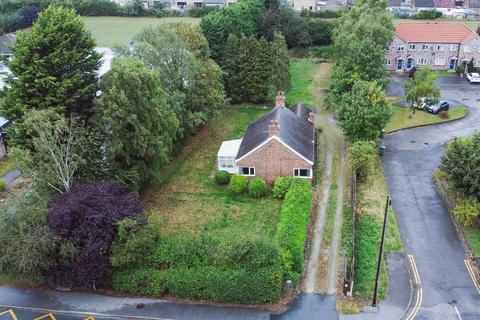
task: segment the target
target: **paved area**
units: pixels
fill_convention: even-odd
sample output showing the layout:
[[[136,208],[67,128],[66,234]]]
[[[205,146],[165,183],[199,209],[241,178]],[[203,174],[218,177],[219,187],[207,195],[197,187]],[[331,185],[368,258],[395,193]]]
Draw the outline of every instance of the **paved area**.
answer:
[[[335,309],[335,297],[310,293],[311,294],[303,294],[297,298],[292,306],[287,313],[277,316],[272,314],[271,320],[302,320],[319,319],[332,320],[339,319]]]
[[[389,135],[384,140],[387,149],[383,160],[394,208],[397,212],[401,235],[406,252],[415,258],[424,295],[416,319],[458,319],[480,319],[480,293],[476,290],[464,264],[465,253],[450,216],[433,182],[432,173],[439,165],[445,150],[445,144],[454,137],[471,135],[480,129],[480,88],[458,78],[439,78],[436,85],[441,87],[441,99],[461,101],[472,110],[467,118],[453,122],[408,130]],[[397,81],[390,86],[389,93],[395,93],[400,90],[393,85],[401,83]]]

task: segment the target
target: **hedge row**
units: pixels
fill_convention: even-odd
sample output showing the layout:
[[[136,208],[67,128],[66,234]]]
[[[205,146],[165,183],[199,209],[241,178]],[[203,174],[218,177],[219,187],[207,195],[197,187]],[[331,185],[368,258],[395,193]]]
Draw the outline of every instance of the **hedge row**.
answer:
[[[275,266],[253,270],[255,271],[239,268],[225,268],[213,266],[202,266],[204,267],[188,268],[183,267],[171,269],[159,270],[149,268],[123,271],[114,273],[112,277],[112,285],[114,289],[134,294],[160,296],[167,292],[177,296],[196,299],[207,299],[216,301],[242,303],[261,303],[280,300],[282,285],[282,270]]]
[[[292,271],[298,274],[302,274],[304,261],[304,252],[307,236],[307,232],[311,209],[312,199],[311,187],[308,185],[295,185],[286,194],[284,202],[281,209],[280,220],[277,227],[276,240],[282,251],[282,256],[284,260],[284,266],[287,272]]]

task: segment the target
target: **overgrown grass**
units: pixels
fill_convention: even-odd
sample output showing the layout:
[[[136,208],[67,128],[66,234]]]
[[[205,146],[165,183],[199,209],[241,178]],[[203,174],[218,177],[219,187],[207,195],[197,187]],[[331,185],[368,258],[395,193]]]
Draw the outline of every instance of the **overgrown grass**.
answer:
[[[452,77],[458,75],[454,72],[450,72],[445,70],[435,70],[437,71],[433,71],[435,72],[437,76],[444,77]]]
[[[409,128],[421,125],[427,125],[440,123],[453,120],[458,119],[465,117],[469,113],[469,109],[465,106],[459,106],[453,109],[449,110],[449,118],[442,118],[438,115],[431,114],[421,110],[417,110],[413,116],[410,108],[404,108],[391,105],[390,107],[393,113],[392,117],[385,129],[387,133],[398,130],[403,129]]]
[[[465,228],[464,230],[465,236],[466,236],[468,240],[472,250],[474,251],[476,256],[480,256],[480,228],[476,227],[478,228]]]
[[[327,208],[327,214],[325,224],[323,237],[324,245],[328,248],[332,242],[332,238],[335,226],[335,213],[337,205],[337,190],[338,186],[333,182],[330,187],[330,191]]]
[[[146,27],[155,27],[165,23],[182,21],[190,23],[198,24],[201,19],[188,17],[168,17],[162,18],[140,17],[81,17],[88,31],[90,31],[98,46],[104,46],[109,47],[122,46],[126,45],[132,41],[133,37]]]
[[[293,58],[291,61],[290,72],[292,80],[292,86],[290,90],[286,93],[286,103],[290,105],[291,104],[302,102],[309,105],[313,105],[315,102],[315,98],[312,91],[312,87],[314,80],[314,76],[319,68],[320,64],[313,64],[314,60],[309,59],[305,59]]]
[[[12,157],[8,157],[0,161],[0,178],[1,178],[10,171],[14,169],[15,169],[15,159]]]
[[[377,262],[379,252],[385,206],[388,193],[388,189],[380,159],[377,156],[372,163],[367,177],[365,182],[358,183],[357,193],[358,199],[357,201],[359,216],[356,227],[355,258],[355,277],[354,294],[361,297],[371,297],[375,286],[375,278]],[[402,246],[394,213],[390,209],[388,217],[387,230],[385,244],[385,253],[402,250]],[[381,300],[386,296],[388,285],[388,279],[386,268],[385,260],[382,261],[381,282],[381,286],[379,289],[379,296]]]
[[[194,234],[205,232],[219,238],[228,239],[239,236],[254,238],[260,236],[272,239],[274,235],[280,212],[281,202],[273,197],[266,197],[262,199],[253,199],[245,195],[235,195],[227,187],[217,185],[211,176],[214,171],[217,151],[222,141],[241,137],[249,123],[254,121],[269,110],[258,107],[237,107],[228,109],[220,116],[213,120],[194,137],[187,141],[180,155],[169,165],[163,169],[163,179],[161,187],[153,188],[145,191],[142,196],[151,218],[161,223],[161,233],[166,236],[174,236],[187,233]]]

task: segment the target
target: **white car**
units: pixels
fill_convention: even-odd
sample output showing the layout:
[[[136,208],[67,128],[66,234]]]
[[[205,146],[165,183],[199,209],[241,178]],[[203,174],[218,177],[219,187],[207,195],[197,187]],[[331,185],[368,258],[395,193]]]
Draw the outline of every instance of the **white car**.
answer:
[[[472,83],[480,83],[480,75],[477,73],[467,73],[466,76],[469,82]]]

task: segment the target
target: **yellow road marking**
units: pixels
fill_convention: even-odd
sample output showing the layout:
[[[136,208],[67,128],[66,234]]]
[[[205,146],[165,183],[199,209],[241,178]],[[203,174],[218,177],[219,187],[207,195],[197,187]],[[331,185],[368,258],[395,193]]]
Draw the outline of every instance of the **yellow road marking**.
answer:
[[[18,320],[13,310],[9,309],[10,310],[7,310],[3,312],[0,313],[0,316],[7,314],[11,314],[9,315],[11,316],[13,320]]]
[[[406,320],[410,320],[414,319],[418,312],[420,308],[423,301],[423,290],[420,285],[421,285],[421,282],[419,274],[416,263],[413,256],[412,255],[408,255],[415,281],[418,289],[417,292],[417,297],[415,305],[412,310],[411,312],[406,319]]]
[[[47,314],[40,317],[33,319],[35,320],[37,320],[46,319],[48,316],[50,320],[56,320],[55,316],[51,313],[51,312]]]
[[[95,318],[91,316],[88,317],[83,320],[95,320]]]
[[[464,262],[471,277],[476,289],[480,295],[480,287],[476,280],[475,274],[469,260],[464,260]]]

